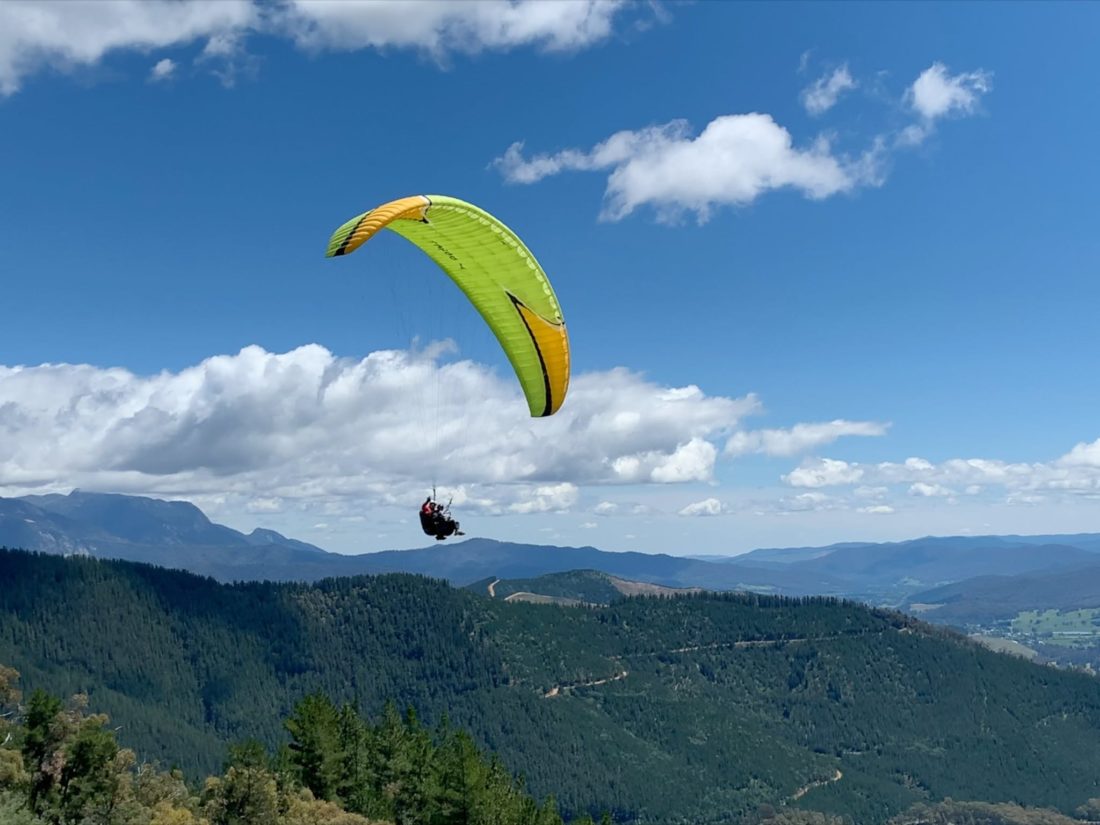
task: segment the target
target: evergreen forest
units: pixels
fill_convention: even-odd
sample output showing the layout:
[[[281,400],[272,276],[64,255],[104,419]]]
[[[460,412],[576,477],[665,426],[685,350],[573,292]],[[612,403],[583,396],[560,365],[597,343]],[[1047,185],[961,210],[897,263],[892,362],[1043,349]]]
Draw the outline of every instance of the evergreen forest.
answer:
[[[952,632],[902,615],[829,598],[785,598],[737,593],[626,598],[598,608],[506,602],[408,574],[332,579],[312,584],[232,584],[134,563],[51,556],[0,550],[0,661],[18,670],[30,705],[9,719],[63,718],[52,745],[23,755],[13,774],[32,775],[71,730],[95,729],[132,754],[127,783],[152,770],[198,795],[190,814],[210,818],[201,790],[235,770],[258,770],[273,782],[280,811],[307,792],[315,804],[384,822],[452,822],[414,818],[452,804],[456,787],[489,787],[523,816],[642,823],[728,823],[757,821],[888,822],[922,809],[930,822],[952,800],[969,800],[971,822],[1017,821],[997,816],[1079,817],[1100,793],[1100,682],[1088,675],[1042,667],[983,648]],[[98,716],[71,717],[80,710],[40,696],[83,696]],[[414,786],[419,800],[406,809],[385,788]],[[113,753],[101,737],[88,746],[96,753]],[[420,779],[393,782],[412,770]]]

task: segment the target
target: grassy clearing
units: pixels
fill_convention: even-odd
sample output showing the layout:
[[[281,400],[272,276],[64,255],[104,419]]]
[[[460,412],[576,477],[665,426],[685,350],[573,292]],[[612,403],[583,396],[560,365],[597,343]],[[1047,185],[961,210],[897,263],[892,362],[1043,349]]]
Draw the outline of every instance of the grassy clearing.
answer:
[[[971,638],[995,651],[1013,654],[1028,659],[1033,659],[1038,655],[1037,651],[1018,642],[1008,639],[980,634],[971,634]]]
[[[1079,647],[1088,647],[1100,644],[1100,609],[1092,608],[1064,612],[1056,610],[1034,611],[1026,611],[1019,613],[1012,623],[1012,630],[1016,633],[1031,636],[1047,644],[1052,644]]]

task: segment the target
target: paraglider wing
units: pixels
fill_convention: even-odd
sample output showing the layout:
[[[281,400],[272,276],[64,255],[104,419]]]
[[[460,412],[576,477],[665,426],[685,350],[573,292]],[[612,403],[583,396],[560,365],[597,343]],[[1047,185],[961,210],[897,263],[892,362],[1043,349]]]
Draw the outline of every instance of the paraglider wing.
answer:
[[[496,335],[514,369],[534,417],[549,416],[556,412],[564,401],[570,377],[569,343],[561,310],[546,274],[522,241],[498,219],[474,205],[452,197],[419,195],[395,200],[355,217],[337,229],[329,242],[326,258],[350,254],[384,227],[396,232],[421,249],[459,286]]]

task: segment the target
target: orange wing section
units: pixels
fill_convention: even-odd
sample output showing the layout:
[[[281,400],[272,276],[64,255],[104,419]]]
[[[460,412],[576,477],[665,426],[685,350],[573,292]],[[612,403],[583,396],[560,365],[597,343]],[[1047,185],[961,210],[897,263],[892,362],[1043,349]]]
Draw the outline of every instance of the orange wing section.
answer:
[[[427,197],[419,195],[398,199],[385,204],[362,215],[352,229],[342,240],[337,249],[328,254],[335,256],[350,254],[374,235],[393,221],[402,219],[422,221],[426,219],[426,210],[432,203]]]
[[[542,368],[547,400],[543,416],[551,415],[558,410],[565,398],[568,386],[570,373],[568,339],[564,324],[551,322],[531,310],[513,296],[510,296],[535,345]]]

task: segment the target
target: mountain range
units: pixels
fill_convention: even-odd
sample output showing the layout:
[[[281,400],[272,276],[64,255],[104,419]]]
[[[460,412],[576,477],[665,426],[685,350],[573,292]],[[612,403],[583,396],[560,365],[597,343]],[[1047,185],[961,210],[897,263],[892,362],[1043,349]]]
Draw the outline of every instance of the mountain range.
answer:
[[[830,595],[854,598],[874,604],[899,605],[914,602],[916,594],[952,584],[958,587],[942,597],[955,599],[969,588],[989,589],[989,577],[999,577],[1003,590],[1017,589],[1016,575],[1078,582],[1084,597],[1098,592],[1084,582],[1100,580],[1100,534],[1021,536],[929,537],[894,543],[843,543],[820,547],[768,548],[731,556],[691,557],[503,542],[481,537],[418,549],[342,555],[261,528],[246,534],[212,522],[193,504],[133,496],[75,491],[71,494],[0,498],[0,545],[49,553],[123,559],[185,570],[224,581],[314,581],[333,576],[403,572],[425,574],[461,586],[487,578],[524,579],[574,570],[597,570],[622,579],[674,587],[749,591],[790,595]],[[942,598],[934,594],[920,597],[923,602]],[[953,611],[942,610],[944,621]]]
[[[1011,619],[1023,611],[1042,610],[1073,610],[1100,608],[1100,566],[1093,565],[1010,576],[979,576],[917,593],[906,599],[902,605],[904,609],[920,613],[923,618],[956,625],[987,625]]]

